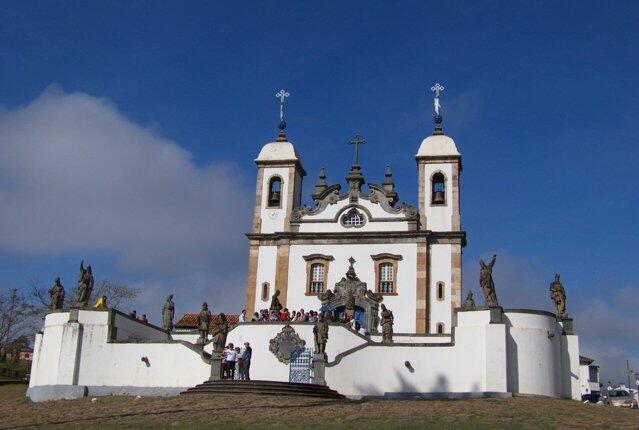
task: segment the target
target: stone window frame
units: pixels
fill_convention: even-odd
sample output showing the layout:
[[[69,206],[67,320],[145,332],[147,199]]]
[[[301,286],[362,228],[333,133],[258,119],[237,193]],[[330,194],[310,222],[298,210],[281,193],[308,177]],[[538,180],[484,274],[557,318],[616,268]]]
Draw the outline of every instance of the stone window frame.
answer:
[[[448,192],[448,179],[445,173],[441,170],[436,170],[438,171],[434,171],[430,177],[430,207],[447,207],[448,205],[447,190]],[[438,204],[433,203],[434,195],[434,184],[433,179],[438,174],[442,175],[444,179],[444,203],[442,204],[438,203]]]
[[[379,253],[381,254],[370,255],[374,262],[375,280],[375,293],[386,296],[394,296],[398,295],[398,286],[397,282],[398,266],[399,266],[398,262],[403,260],[403,256],[399,255],[387,253]],[[383,264],[391,264],[393,273],[393,292],[380,292],[380,269]]]
[[[328,282],[328,274],[331,261],[334,261],[334,257],[329,255],[320,254],[315,254],[306,255],[302,257],[306,262],[306,275],[305,296],[316,296],[326,291]],[[312,266],[316,264],[320,264],[324,266],[324,271],[323,290],[319,293],[310,291],[311,284],[312,278]]]
[[[263,302],[267,302],[269,300],[270,294],[270,283],[268,282],[263,282],[261,286],[261,295],[260,297]]]
[[[444,282],[442,281],[438,281],[435,285],[435,292],[436,300],[440,301],[444,301],[445,300],[446,292],[446,286]],[[441,290],[441,294],[440,296],[440,292]]]
[[[442,322],[438,322],[436,325],[436,334],[445,334],[445,324]]]
[[[281,175],[277,174],[272,174],[268,179],[266,185],[267,185],[266,190],[266,203],[265,207],[268,209],[282,209],[283,196],[284,180]],[[270,201],[271,187],[272,183],[275,179],[279,179],[280,183],[280,195],[278,205],[270,205]]]
[[[340,216],[340,223],[343,227],[348,228],[362,228],[367,222],[367,218],[366,214],[365,214],[356,207],[351,207],[349,210],[345,211],[345,213]],[[348,217],[353,213],[357,213],[362,220],[362,224],[360,225],[346,225],[344,221],[347,217]]]

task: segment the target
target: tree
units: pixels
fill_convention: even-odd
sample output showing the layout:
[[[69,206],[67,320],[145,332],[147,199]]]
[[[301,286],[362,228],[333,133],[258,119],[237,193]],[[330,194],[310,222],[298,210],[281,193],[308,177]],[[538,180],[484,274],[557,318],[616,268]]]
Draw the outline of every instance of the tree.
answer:
[[[30,337],[35,327],[35,321],[34,317],[37,313],[34,306],[26,295],[19,293],[17,289],[13,288],[6,293],[0,293],[0,349],[5,350],[8,345],[22,335],[26,335]]]
[[[117,284],[107,280],[101,280],[95,287],[93,293],[94,300],[104,295],[108,298],[108,306],[112,308],[117,308],[121,306],[125,306],[138,297],[140,293],[140,289],[129,286],[125,284]]]

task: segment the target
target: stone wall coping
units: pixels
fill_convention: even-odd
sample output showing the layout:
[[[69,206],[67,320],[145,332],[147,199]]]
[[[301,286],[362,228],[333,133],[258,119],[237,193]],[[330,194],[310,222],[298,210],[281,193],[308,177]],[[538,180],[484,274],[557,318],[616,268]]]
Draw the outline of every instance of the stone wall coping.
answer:
[[[549,311],[532,309],[518,308],[504,308],[503,310],[504,314],[513,313],[534,314],[552,317],[556,319],[556,314]],[[454,308],[454,313],[461,312],[466,312],[487,311],[491,308],[482,306],[477,308],[474,310],[467,310],[460,308]]]
[[[552,317],[556,319],[557,318],[556,314],[549,311],[541,310],[530,309],[516,308],[507,308],[509,309],[504,309],[504,314],[513,313],[534,314]]]

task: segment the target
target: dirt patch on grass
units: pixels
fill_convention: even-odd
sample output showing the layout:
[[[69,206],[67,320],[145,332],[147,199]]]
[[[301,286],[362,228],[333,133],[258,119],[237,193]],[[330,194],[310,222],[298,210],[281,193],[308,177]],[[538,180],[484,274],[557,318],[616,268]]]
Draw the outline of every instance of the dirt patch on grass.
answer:
[[[183,428],[259,428],[280,429],[314,428],[333,429],[350,428],[361,429],[445,428],[639,428],[639,413],[635,410],[623,410],[607,406],[587,404],[568,400],[521,397],[501,399],[443,400],[396,400],[360,402],[306,398],[244,395],[222,396],[200,395],[169,397],[147,397],[138,399],[124,396],[100,397],[93,403],[90,398],[49,402],[33,403],[25,397],[26,386],[9,385],[0,387],[0,428],[36,427],[57,428]]]

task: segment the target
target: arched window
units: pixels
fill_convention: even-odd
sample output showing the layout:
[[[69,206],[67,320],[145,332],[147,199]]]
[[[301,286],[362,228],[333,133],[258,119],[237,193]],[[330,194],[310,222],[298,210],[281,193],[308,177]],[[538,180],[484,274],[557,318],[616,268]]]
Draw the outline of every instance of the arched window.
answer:
[[[261,295],[261,299],[264,301],[268,301],[270,293],[269,284],[268,282],[264,282],[262,285]]]
[[[444,300],[445,296],[445,284],[442,282],[438,282],[436,286],[436,298],[441,301]]]
[[[325,265],[322,263],[315,263],[311,264],[311,268],[309,289],[309,293],[315,294],[324,292],[325,274]]]
[[[437,323],[436,328],[437,334],[443,334],[444,332],[444,324],[442,323]]]
[[[379,282],[379,293],[394,293],[394,278],[393,274],[394,270],[394,263],[380,263],[379,266],[379,272],[378,276]]]
[[[349,211],[341,218],[341,222],[343,226],[349,228],[353,227],[357,228],[362,227],[365,223],[365,216],[354,208]]]
[[[445,176],[440,172],[436,172],[432,177],[432,184],[431,203],[434,205],[445,205],[446,201]]]
[[[268,190],[268,194],[267,207],[281,207],[281,193],[282,179],[277,176],[273,176],[269,181]]]

